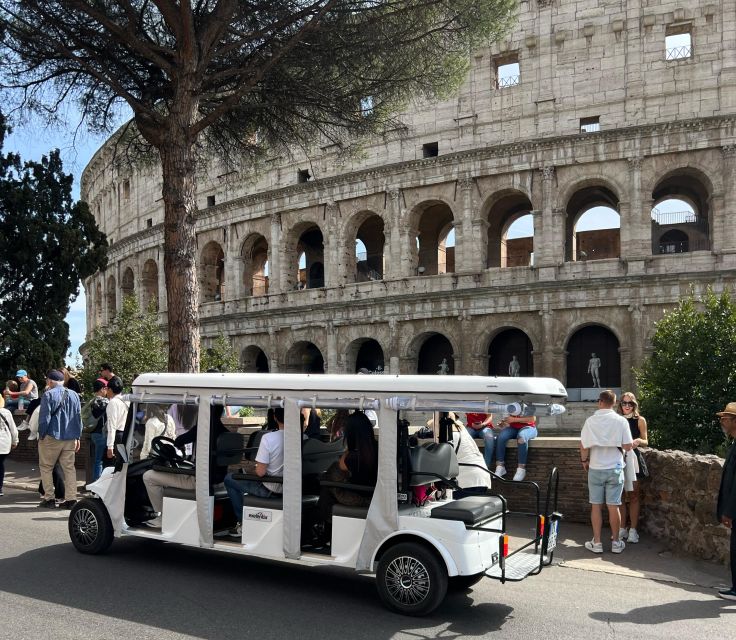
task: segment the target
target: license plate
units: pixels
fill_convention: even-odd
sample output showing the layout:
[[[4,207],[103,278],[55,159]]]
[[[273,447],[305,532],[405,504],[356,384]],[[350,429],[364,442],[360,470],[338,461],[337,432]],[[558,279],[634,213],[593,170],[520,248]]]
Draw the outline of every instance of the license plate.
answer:
[[[559,520],[554,520],[550,522],[550,526],[547,545],[547,554],[555,549],[557,541],[558,530]]]

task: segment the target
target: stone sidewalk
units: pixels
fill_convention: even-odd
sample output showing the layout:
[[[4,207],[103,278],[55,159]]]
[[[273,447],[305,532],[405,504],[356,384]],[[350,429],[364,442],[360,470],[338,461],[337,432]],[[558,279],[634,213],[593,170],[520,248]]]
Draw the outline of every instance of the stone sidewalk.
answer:
[[[5,461],[5,471],[4,488],[15,488],[32,491],[36,492],[40,481],[40,473],[37,462],[33,463],[24,461],[18,461],[8,458]],[[85,483],[85,469],[77,469],[77,478],[78,490],[83,490]]]

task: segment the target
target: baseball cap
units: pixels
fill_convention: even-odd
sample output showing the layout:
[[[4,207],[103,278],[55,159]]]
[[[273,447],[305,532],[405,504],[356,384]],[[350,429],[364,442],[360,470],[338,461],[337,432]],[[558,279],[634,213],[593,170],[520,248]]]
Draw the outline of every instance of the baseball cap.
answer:
[[[19,369],[16,373],[16,377],[21,377],[26,376],[28,375],[26,370],[22,369]]]

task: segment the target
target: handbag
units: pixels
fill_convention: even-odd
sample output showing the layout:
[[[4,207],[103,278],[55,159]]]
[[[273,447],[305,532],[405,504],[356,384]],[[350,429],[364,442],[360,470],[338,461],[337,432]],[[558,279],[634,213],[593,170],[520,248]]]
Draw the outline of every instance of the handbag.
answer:
[[[637,478],[649,478],[650,474],[646,461],[646,460],[637,447],[633,450],[637,459],[639,470],[637,474]]]

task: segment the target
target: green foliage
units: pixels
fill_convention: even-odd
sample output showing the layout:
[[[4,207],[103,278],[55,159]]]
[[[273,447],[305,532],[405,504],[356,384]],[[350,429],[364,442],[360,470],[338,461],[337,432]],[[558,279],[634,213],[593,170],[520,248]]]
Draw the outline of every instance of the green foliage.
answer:
[[[200,370],[205,372],[211,369],[215,369],[222,373],[235,372],[239,371],[239,360],[237,352],[233,349],[232,345],[228,338],[222,333],[220,333],[211,347],[204,349],[202,353]]]
[[[241,407],[238,413],[239,418],[240,417],[249,417],[254,416],[255,412],[253,407],[245,406]]]
[[[84,202],[73,202],[71,195],[73,176],[64,173],[58,149],[53,151],[39,161],[22,161],[18,154],[2,154],[3,141],[7,130],[4,117],[0,113],[0,375],[7,376],[20,367],[27,369],[33,378],[40,382],[48,368],[62,365],[69,343],[69,328],[65,321],[71,302],[77,297],[80,281],[106,265],[106,240]]]
[[[142,312],[135,298],[130,296],[123,300],[122,309],[110,324],[96,330],[91,338],[86,344],[86,357],[82,375],[82,379],[85,389],[91,389],[91,382],[98,377],[100,364],[106,362],[112,365],[116,374],[121,378],[126,388],[130,387],[135,375],[146,372],[159,372],[166,371],[167,353],[155,312],[149,310]]]
[[[715,413],[723,408],[727,402],[736,400],[736,305],[727,291],[717,297],[709,288],[702,300],[696,300],[693,295],[681,301],[677,309],[667,314],[656,324],[656,332],[652,341],[654,353],[636,373],[640,396],[641,410],[648,422],[650,444],[660,448],[674,448],[703,453],[711,453],[721,450],[725,438]]]

